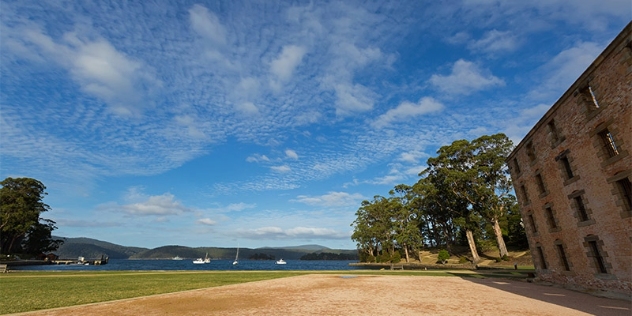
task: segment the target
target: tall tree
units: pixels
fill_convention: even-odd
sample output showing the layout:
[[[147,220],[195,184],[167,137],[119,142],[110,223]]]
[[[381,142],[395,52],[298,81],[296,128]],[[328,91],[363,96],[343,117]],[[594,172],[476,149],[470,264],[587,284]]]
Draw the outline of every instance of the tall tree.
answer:
[[[10,178],[10,177],[0,182],[0,197],[0,253],[10,253],[20,247],[20,242],[28,237],[30,231],[32,235],[30,243],[34,243],[37,236],[50,239],[50,234],[42,234],[42,230],[51,232],[55,227],[53,222],[40,218],[41,213],[48,211],[51,208],[43,202],[46,187],[40,181],[30,178]],[[40,219],[44,221],[44,224],[40,223]]]
[[[474,197],[472,199],[474,209],[491,223],[493,228],[499,250],[500,258],[508,255],[501,228],[499,224],[499,219],[507,213],[508,199],[510,198],[513,187],[507,166],[505,162],[513,147],[513,143],[504,134],[501,133],[489,136],[485,135],[472,141],[471,145],[473,153],[474,169],[476,173],[476,177],[473,182],[472,189]]]

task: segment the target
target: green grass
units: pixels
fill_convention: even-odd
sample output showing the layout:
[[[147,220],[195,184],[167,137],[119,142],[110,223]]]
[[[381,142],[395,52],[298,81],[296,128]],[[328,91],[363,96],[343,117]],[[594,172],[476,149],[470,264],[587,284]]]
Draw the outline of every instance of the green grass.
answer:
[[[179,272],[120,272],[78,273],[50,272],[14,273],[0,276],[0,314],[31,311],[99,302],[195,289],[293,276],[303,274],[298,272]]]
[[[122,271],[87,272],[14,272],[0,276],[0,314],[23,312],[100,302],[211,287],[294,276],[309,274],[422,276],[493,277],[516,277],[516,275],[506,272],[502,275],[493,271],[477,272],[464,270],[459,272],[435,270],[422,271],[416,270],[397,271],[383,270],[348,270],[346,271],[218,271],[207,272],[193,271],[150,271],[144,272]]]

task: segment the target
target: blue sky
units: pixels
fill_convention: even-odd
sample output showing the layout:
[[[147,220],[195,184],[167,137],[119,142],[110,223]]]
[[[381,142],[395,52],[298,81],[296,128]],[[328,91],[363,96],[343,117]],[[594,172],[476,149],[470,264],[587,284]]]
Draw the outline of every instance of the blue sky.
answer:
[[[397,183],[415,184],[427,158],[453,140],[503,132],[517,143],[632,18],[632,3],[628,0],[587,1],[535,0],[467,0],[362,2],[346,1],[135,1],[131,2],[81,1],[0,1],[0,177],[33,177],[45,183],[49,195],[44,199],[53,209],[43,215],[58,222],[57,236],[90,237],[130,246],[155,247],[163,245],[250,247],[319,244],[334,248],[354,249],[351,224],[362,200],[385,194]]]

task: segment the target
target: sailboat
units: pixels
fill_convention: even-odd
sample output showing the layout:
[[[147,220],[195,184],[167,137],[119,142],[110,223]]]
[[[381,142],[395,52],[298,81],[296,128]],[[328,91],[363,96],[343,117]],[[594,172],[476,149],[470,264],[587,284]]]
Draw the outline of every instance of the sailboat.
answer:
[[[208,252],[207,252],[205,257],[204,259],[204,263],[206,264],[211,262],[211,260],[208,255]]]
[[[233,265],[237,265],[238,263],[239,245],[237,248],[236,257],[233,263]]]

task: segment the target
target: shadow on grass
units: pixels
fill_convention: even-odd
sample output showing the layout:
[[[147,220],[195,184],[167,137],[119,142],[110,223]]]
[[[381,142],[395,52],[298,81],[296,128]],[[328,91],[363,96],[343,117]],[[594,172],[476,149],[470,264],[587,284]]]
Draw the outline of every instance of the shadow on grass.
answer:
[[[628,316],[632,314],[632,305],[630,301],[599,297],[588,294],[560,288],[526,282],[524,277],[508,274],[510,272],[504,272],[500,273],[480,274],[467,274],[453,273],[453,275],[458,276],[467,281],[536,300],[541,301],[594,315],[623,315]],[[506,274],[506,279],[503,273]]]

